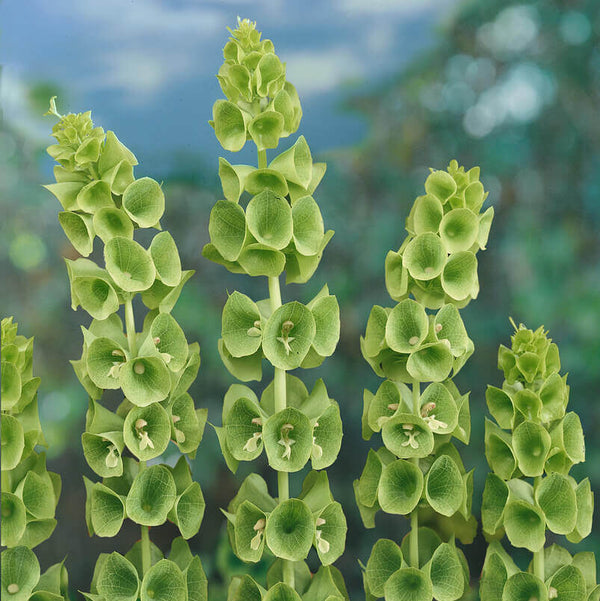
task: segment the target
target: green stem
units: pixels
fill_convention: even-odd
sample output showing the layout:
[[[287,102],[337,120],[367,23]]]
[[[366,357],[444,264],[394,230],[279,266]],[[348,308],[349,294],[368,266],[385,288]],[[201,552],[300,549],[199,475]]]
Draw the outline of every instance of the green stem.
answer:
[[[125,321],[127,338],[131,357],[135,357],[137,354],[137,340],[135,328],[135,321],[133,312],[132,297],[131,295],[125,302]]]
[[[151,548],[149,532],[149,526],[141,526],[141,544],[142,566],[142,571],[144,576],[150,569],[151,567]],[[146,461],[140,461],[139,466],[140,472],[146,469]]]
[[[274,368],[274,408],[275,412],[279,412],[285,409],[287,405],[286,394],[286,370],[278,368]],[[282,305],[280,285],[278,277],[269,277],[268,283],[271,308],[273,312]],[[278,489],[278,498],[279,502],[289,499],[289,476],[287,472],[277,471]],[[293,562],[288,560],[283,560],[283,580],[289,586],[294,588],[295,584],[295,578]],[[261,152],[259,152],[259,167],[262,161],[266,166],[266,151],[262,151],[264,157],[261,162]]]
[[[259,150],[258,153],[258,169],[262,169],[267,167],[267,155],[266,150]]]
[[[409,542],[409,553],[410,565],[415,568],[419,569],[419,553],[418,530],[419,526],[418,505],[413,511],[410,516],[411,526],[411,530]],[[420,415],[420,383],[414,379],[412,385],[413,409],[414,415]],[[419,462],[417,458],[413,458],[412,461],[418,467]]]
[[[534,553],[533,562],[534,571],[534,575],[538,578],[543,582],[545,581],[544,572],[545,572],[544,561],[544,549],[542,546],[542,549]],[[543,477],[539,476],[534,478],[534,492],[541,483]]]

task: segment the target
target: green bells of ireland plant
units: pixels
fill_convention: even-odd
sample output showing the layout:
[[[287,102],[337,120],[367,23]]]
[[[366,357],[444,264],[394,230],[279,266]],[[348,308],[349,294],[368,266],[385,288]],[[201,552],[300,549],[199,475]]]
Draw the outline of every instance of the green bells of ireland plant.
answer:
[[[224,150],[239,151],[251,140],[258,150],[258,166],[231,164],[222,157],[218,163],[224,198],[215,203],[209,221],[210,240],[202,254],[232,272],[267,278],[269,297],[256,301],[241,292],[230,293],[223,310],[219,354],[231,374],[241,382],[262,381],[264,358],[274,367],[274,377],[259,396],[246,384],[234,383],[225,394],[221,427],[216,428],[223,454],[233,472],[241,461],[252,461],[264,453],[270,467],[277,471],[278,491],[272,495],[263,479],[255,473],[247,477],[226,510],[231,547],[242,561],[257,562],[268,552],[275,558],[267,575],[267,590],[247,575],[231,580],[229,600],[265,599],[269,601],[296,600],[347,599],[347,594],[340,572],[330,565],[343,553],[347,524],[340,504],[333,499],[325,469],[334,462],[341,447],[342,426],[338,404],[330,398],[322,380],[318,380],[311,391],[289,370],[319,366],[336,349],[340,327],[338,302],[325,286],[307,305],[294,300],[283,304],[279,278],[285,271],[287,283],[304,283],[314,274],[333,232],[325,232],[321,213],[313,194],[325,171],[325,164],[313,162],[307,141],[301,136],[287,149],[268,159],[267,152],[298,129],[302,112],[295,87],[286,80],[285,65],[278,59],[271,41],[262,39],[253,22],[240,19],[224,49],[224,62],[217,75],[226,98],[214,103],[212,126]],[[302,470],[309,461],[311,467],[298,498],[289,498],[289,474]],[[305,559],[313,547],[322,566],[312,578]]]
[[[62,562],[52,566],[41,575],[39,561],[32,549],[50,537],[56,526],[55,511],[61,491],[61,480],[58,475],[47,470],[45,453],[39,451],[39,446],[47,446],[39,420],[37,396],[40,378],[33,376],[33,339],[17,334],[17,324],[10,318],[4,318],[1,322],[1,437],[2,444],[1,463],[1,512],[2,518],[1,545],[6,548],[1,554],[1,596],[3,600],[24,601],[31,599],[48,600],[68,600],[68,584],[67,571]]]
[[[112,132],[93,125],[90,113],[59,115],[52,99],[49,113],[60,119],[52,131],[57,143],[47,149],[59,164],[53,168],[57,183],[46,186],[62,204],[59,221],[80,258],[66,261],[71,288],[72,309],[80,307],[93,318],[83,331],[82,357],[71,363],[90,400],[82,442],[85,460],[101,481],[84,480],[87,493],[86,520],[90,536],[116,537],[126,517],[141,526],[141,538],[124,556],[116,552],[99,556],[87,598],[94,601],[153,599],[160,601],[206,600],[207,585],[200,559],[192,554],[186,541],[198,533],[206,505],[199,484],[193,481],[187,457],[194,458],[206,421],[206,410],[196,409],[188,391],[198,372],[200,359],[198,343],[189,344],[182,329],[171,314],[183,287],[194,272],[183,270],[175,241],[167,231],[161,231],[160,221],[166,206],[161,184],[148,177],[134,178],[135,157]],[[149,529],[168,520],[177,525],[181,535],[173,541],[167,560],[150,538]],[[173,468],[158,461],[172,442],[181,456]],[[102,244],[97,261],[86,258],[93,252],[96,235]],[[151,240],[147,248],[135,240],[137,233],[142,240]],[[134,303],[138,311],[146,307],[144,318],[134,313]]]
[[[489,386],[486,393],[487,406],[495,421],[487,420],[485,431],[486,456],[492,471],[487,477],[482,502],[482,523],[484,531],[493,541],[488,548],[482,575],[480,592],[482,601],[520,601],[535,597],[541,601],[555,599],[573,601],[600,600],[600,585],[596,585],[596,566],[593,552],[580,552],[573,556],[565,549],[556,544],[546,546],[547,530],[554,535],[564,535],[571,543],[577,543],[589,534],[592,526],[593,496],[588,478],[578,482],[569,474],[571,467],[585,460],[584,434],[577,413],[567,411],[569,391],[565,376],[561,376],[559,351],[542,327],[533,331],[520,324],[511,338],[511,348],[500,345],[497,364],[504,373],[504,381],[501,388]],[[533,558],[526,572],[521,571],[499,542],[505,533],[512,546],[526,549],[533,553]]]
[[[389,251],[385,263],[386,288],[397,305],[392,308],[373,306],[361,344],[362,353],[377,375],[386,379],[374,394],[365,389],[362,423],[363,437],[368,440],[376,433],[380,433],[384,445],[377,450],[370,450],[361,476],[354,484],[356,500],[366,527],[374,527],[376,514],[380,509],[387,513],[410,516],[411,530],[400,545],[389,539],[378,539],[364,570],[364,583],[368,599],[383,597],[388,601],[416,600],[454,601],[461,598],[469,586],[469,571],[464,555],[455,545],[455,538],[466,544],[473,540],[477,523],[471,512],[474,472],[466,471],[453,439],[468,445],[470,434],[469,394],[461,394],[452,380],[475,349],[458,310],[478,295],[477,252],[485,248],[493,216],[493,208],[480,212],[487,195],[479,179],[479,167],[466,171],[453,160],[446,171],[432,171],[425,183],[426,194],[417,198],[406,221],[408,235],[397,252]]]

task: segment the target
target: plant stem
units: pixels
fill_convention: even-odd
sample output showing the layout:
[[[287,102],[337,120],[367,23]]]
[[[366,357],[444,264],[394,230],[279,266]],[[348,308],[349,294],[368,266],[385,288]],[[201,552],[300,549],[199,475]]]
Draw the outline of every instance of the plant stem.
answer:
[[[409,557],[411,566],[418,569],[419,567],[419,553],[418,530],[419,526],[418,505],[412,512],[410,517],[411,525],[411,530],[409,542]],[[416,415],[420,415],[420,383],[413,379],[412,388],[413,411]],[[413,458],[412,461],[417,467],[419,463],[418,458]]]
[[[135,357],[137,353],[137,340],[135,328],[135,321],[133,312],[132,297],[131,295],[125,302],[125,321],[127,338],[131,357]]]
[[[285,409],[287,405],[286,394],[286,370],[278,368],[274,368],[274,408],[275,412],[279,412]],[[273,312],[282,305],[280,285],[278,277],[269,277],[268,282],[271,307]],[[287,472],[277,471],[278,489],[278,501],[281,502],[289,499],[289,477]],[[294,589],[295,583],[295,578],[293,562],[288,560],[283,560],[283,582]],[[263,156],[261,161],[261,153],[259,150],[259,167],[262,162],[266,165],[266,151],[262,151]]]
[[[142,566],[142,572],[144,576],[151,567],[151,550],[149,532],[149,526],[141,526],[141,544]],[[140,461],[139,466],[139,470],[140,472],[146,469],[146,461]]]
[[[533,562],[534,571],[534,575],[540,579],[543,583],[545,581],[544,572],[545,572],[544,561],[544,549],[542,546],[542,549],[534,553]],[[541,475],[534,478],[534,492],[541,483],[542,479]]]
[[[267,167],[267,155],[266,150],[258,150],[258,169],[262,169]]]

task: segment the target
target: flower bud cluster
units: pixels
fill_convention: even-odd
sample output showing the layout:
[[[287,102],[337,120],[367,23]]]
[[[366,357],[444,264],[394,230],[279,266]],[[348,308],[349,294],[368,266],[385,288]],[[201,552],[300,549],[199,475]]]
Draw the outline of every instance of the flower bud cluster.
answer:
[[[156,464],[146,468],[146,461],[162,457],[172,442],[179,452],[193,459],[205,428],[206,411],[196,409],[188,392],[200,366],[199,344],[189,344],[183,331],[171,314],[183,287],[194,272],[182,270],[178,249],[171,235],[159,227],[166,203],[161,185],[149,177],[136,179],[132,170],[138,161],[112,132],[93,127],[90,114],[59,116],[53,103],[50,112],[61,119],[53,130],[58,143],[47,150],[61,164],[55,167],[56,183],[47,186],[65,208],[58,218],[70,242],[83,257],[66,261],[71,287],[72,309],[83,308],[93,319],[83,330],[82,358],[72,362],[76,374],[90,398],[82,444],[87,463],[102,480],[95,483],[85,478],[87,494],[86,517],[89,535],[115,537],[127,517],[144,528],[161,525],[167,520],[176,524],[183,538],[173,543],[172,551],[179,559],[165,560],[157,547],[138,542],[127,555],[99,556],[91,593],[106,601],[111,598],[111,587],[129,572],[137,584],[122,598],[133,598],[169,574],[175,581],[188,579],[188,595],[197,595],[207,587],[199,559],[191,556],[186,540],[198,533],[204,511],[204,499],[198,483],[192,481],[189,463],[183,456],[175,467]],[[141,331],[136,331],[133,303],[136,296],[147,309]],[[115,411],[108,410],[103,401],[106,391],[116,390],[123,400]],[[136,233],[149,227],[158,230],[147,248],[135,240]],[[98,263],[86,258],[93,252],[96,235],[103,243],[103,262]]]
[[[479,181],[479,167],[467,172],[453,160],[446,171],[432,171],[425,183],[426,195],[417,198],[405,223],[408,234],[399,251],[388,253],[385,266],[386,284],[390,296],[399,303],[393,308],[373,306],[361,344],[362,354],[378,376],[386,378],[375,394],[365,389],[362,424],[363,436],[367,440],[380,431],[384,447],[369,452],[361,477],[354,484],[356,500],[366,527],[374,527],[376,514],[380,509],[387,513],[411,516],[413,529],[399,546],[391,540],[381,539],[374,546],[365,570],[365,587],[368,594],[391,601],[402,598],[403,592],[409,585],[417,598],[427,601],[434,597],[453,601],[460,598],[468,586],[469,576],[463,554],[445,534],[450,530],[464,543],[472,542],[476,532],[476,520],[471,514],[473,471],[466,471],[453,439],[468,444],[470,436],[469,394],[462,395],[451,381],[475,350],[458,311],[478,294],[477,252],[485,247],[493,215],[492,207],[480,216],[480,210],[487,195]],[[447,569],[459,574],[453,581],[441,576]],[[429,384],[421,391],[421,382]]]
[[[386,285],[391,298],[399,301],[411,295],[426,308],[437,309],[446,303],[452,303],[461,308],[477,297],[479,290],[476,253],[485,249],[494,213],[493,206],[481,214],[481,208],[488,194],[479,180],[479,166],[467,171],[453,159],[445,171],[432,171],[425,183],[426,195],[417,198],[406,221],[406,228],[409,233],[398,252],[390,251],[386,259]]]
[[[9,547],[1,553],[3,599],[6,590],[7,598],[28,599],[34,588],[42,595],[47,595],[59,599],[68,599],[68,585],[66,568],[60,563],[50,567],[45,574],[40,575],[40,566],[37,558],[31,549],[48,539],[56,527],[55,511],[61,491],[61,480],[59,475],[46,469],[46,454],[38,449],[46,445],[39,418],[37,396],[40,378],[33,376],[33,338],[27,338],[17,333],[18,325],[9,317],[1,320],[1,430],[2,448],[1,461],[2,483],[1,488],[2,546]]]
[[[560,359],[557,345],[551,341],[543,327],[533,331],[520,324],[511,338],[511,348],[500,345],[497,366],[505,373],[502,388],[488,386],[486,397],[488,408],[495,422],[486,419],[485,440],[487,460],[492,470],[487,476],[482,505],[482,526],[487,535],[496,536],[504,532],[511,544],[545,556],[545,574],[535,573],[533,563],[526,574],[519,571],[497,541],[489,547],[482,579],[482,591],[489,591],[492,580],[499,591],[504,590],[506,599],[519,599],[514,583],[520,578],[542,598],[562,597],[577,589],[577,598],[585,599],[597,585],[584,564],[594,562],[593,555],[581,552],[573,557],[564,549],[556,545],[545,548],[546,531],[565,536],[571,542],[579,542],[592,531],[593,496],[588,478],[578,483],[569,473],[572,466],[585,460],[584,436],[580,420],[576,413],[566,411],[570,393],[565,376],[560,375]],[[482,599],[496,599],[491,593],[486,592]]]
[[[275,379],[264,388],[260,400],[250,387],[234,383],[224,397],[222,426],[216,428],[224,457],[233,472],[241,461],[256,460],[264,450],[270,467],[279,472],[277,497],[270,495],[265,481],[255,473],[247,478],[226,511],[231,548],[242,561],[259,562],[267,548],[276,558],[267,575],[268,598],[337,598],[346,596],[341,575],[331,564],[343,553],[347,525],[341,506],[332,499],[326,472],[318,471],[334,463],[341,446],[342,426],[338,404],[329,397],[323,381],[318,381],[310,394],[301,380],[285,372],[292,369],[317,367],[336,350],[340,331],[339,304],[326,285],[309,303],[281,302],[279,276],[285,272],[287,283],[305,283],[313,276],[333,232],[325,232],[322,215],[313,194],[325,172],[325,164],[313,163],[309,146],[302,136],[289,148],[268,162],[267,149],[277,148],[280,139],[298,130],[302,111],[296,90],[285,78],[285,66],[276,55],[271,40],[261,40],[253,22],[240,20],[224,50],[225,61],[217,76],[227,99],[215,102],[211,124],[223,149],[236,152],[252,139],[258,149],[258,166],[236,165],[219,158],[219,174],[225,200],[219,200],[212,209],[209,224],[210,243],[203,248],[203,255],[233,272],[269,278],[269,298],[256,302],[241,292],[230,293],[223,311],[219,354],[232,375],[243,382],[263,380],[263,358],[274,367]],[[261,598],[264,591],[249,575],[233,579],[228,599]],[[289,499],[288,474],[301,471],[310,460],[313,470],[305,477],[302,495]],[[304,560],[314,546],[322,566],[313,577]]]

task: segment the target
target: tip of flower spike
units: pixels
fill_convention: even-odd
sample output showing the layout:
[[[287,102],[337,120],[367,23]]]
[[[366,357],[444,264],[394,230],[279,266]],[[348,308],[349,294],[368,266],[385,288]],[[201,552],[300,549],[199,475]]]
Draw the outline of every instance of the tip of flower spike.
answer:
[[[52,96],[50,99],[49,104],[49,108],[47,112],[42,115],[45,116],[55,116],[61,119],[63,118],[63,115],[59,114],[56,107],[56,100],[57,96]]]
[[[232,35],[232,37],[242,43],[257,43],[260,39],[261,33],[256,30],[256,22],[246,18],[242,19],[239,15],[237,18],[237,28],[235,29],[227,28]]]

